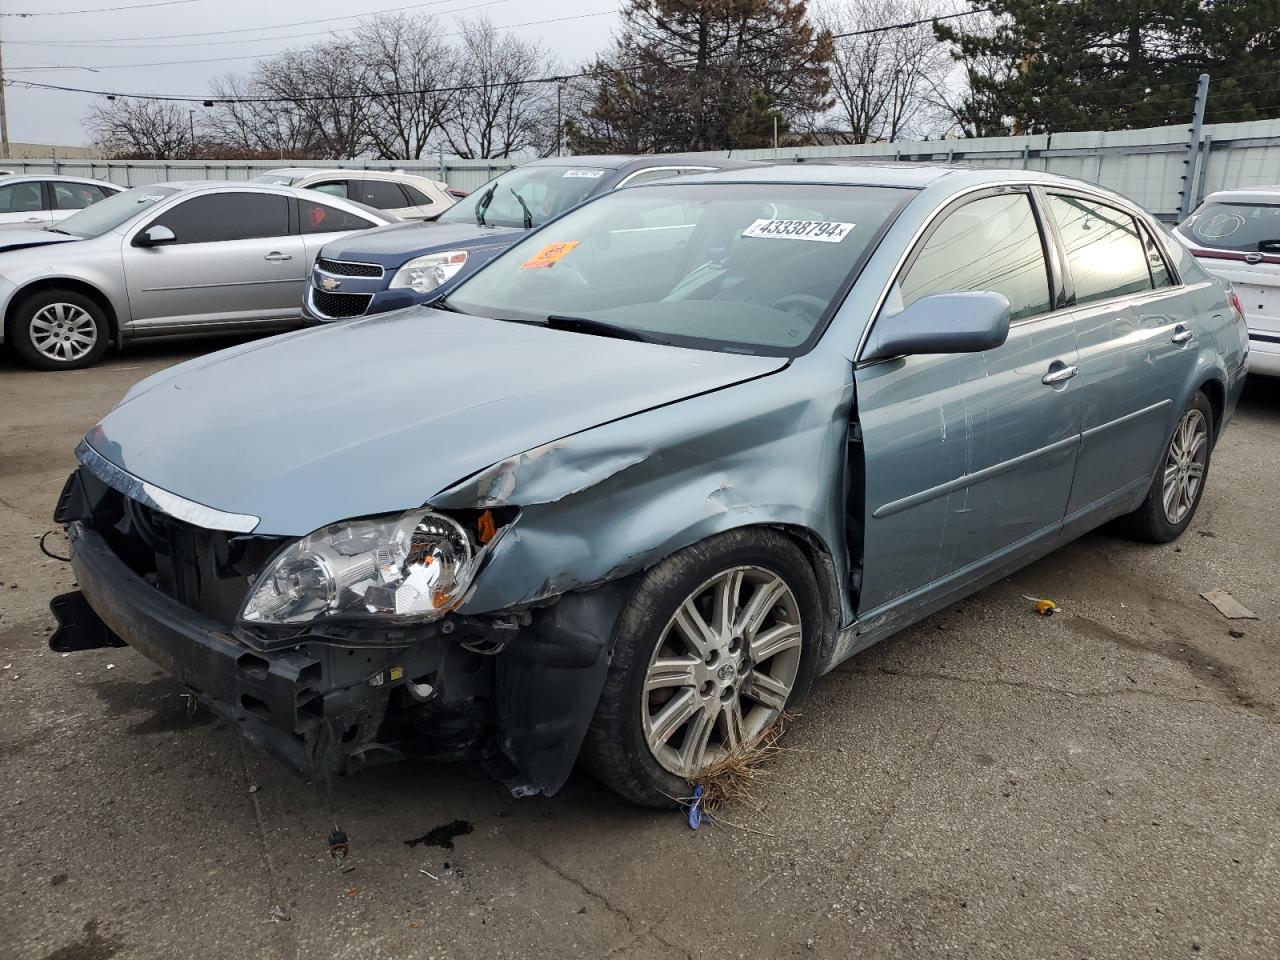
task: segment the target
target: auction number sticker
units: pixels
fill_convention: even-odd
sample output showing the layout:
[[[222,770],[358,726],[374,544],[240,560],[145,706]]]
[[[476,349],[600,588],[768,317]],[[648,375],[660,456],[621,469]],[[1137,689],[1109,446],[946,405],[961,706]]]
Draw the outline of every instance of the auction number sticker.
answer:
[[[532,257],[521,265],[521,269],[549,268],[579,245],[580,241],[576,240],[547,244]]]
[[[762,218],[756,220],[742,232],[744,237],[774,238],[837,243],[843,240],[854,228],[857,224],[844,222]]]
[[[606,172],[604,169],[590,169],[574,168],[566,171],[561,178],[582,178],[597,179],[603,177]]]

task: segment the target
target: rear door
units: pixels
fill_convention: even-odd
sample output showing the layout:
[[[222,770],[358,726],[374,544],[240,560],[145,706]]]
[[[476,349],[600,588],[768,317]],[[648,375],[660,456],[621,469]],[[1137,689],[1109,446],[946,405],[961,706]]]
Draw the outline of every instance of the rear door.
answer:
[[[292,225],[292,199],[284,194],[248,190],[220,191],[187,198],[144,222],[124,241],[123,258],[134,327],[140,328],[300,319],[308,266],[303,241]],[[136,242],[142,231],[159,224],[173,230],[175,243],[153,247],[139,246]]]
[[[36,229],[51,224],[49,205],[42,181],[28,180],[0,185],[0,228],[19,228]]]
[[[1147,489],[1178,412],[1174,401],[1182,396],[1196,359],[1194,306],[1148,231],[1128,212],[1087,196],[1055,191],[1047,194],[1047,205],[1067,258],[1065,282],[1079,350],[1078,381],[1083,404],[1081,428],[1083,439],[1067,513],[1074,514],[1104,507],[1111,499],[1124,501]]]
[[[1011,301],[1012,322],[1008,340],[997,348],[977,353],[908,356],[859,364],[855,372],[858,417],[865,465],[863,576],[859,615],[909,615],[919,603],[963,588],[992,568],[1055,536],[1067,508],[1079,439],[1078,387],[1068,374],[1078,362],[1072,319],[1054,306],[1058,302],[1055,259],[1028,189],[1005,189],[955,202],[926,232],[893,285],[875,323],[893,324],[897,312],[926,295],[959,291],[998,291]]]

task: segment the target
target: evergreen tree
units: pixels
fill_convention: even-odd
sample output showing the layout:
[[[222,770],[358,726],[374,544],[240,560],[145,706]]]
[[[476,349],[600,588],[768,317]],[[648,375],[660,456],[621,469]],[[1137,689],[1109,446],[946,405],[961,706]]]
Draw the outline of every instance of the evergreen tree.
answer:
[[[966,67],[970,89],[955,113],[970,134],[1037,133],[1163,125],[1189,120],[1198,74],[1211,74],[1211,94],[1206,119],[1232,121],[1274,115],[1280,107],[1280,83],[1273,79],[1280,64],[1280,0],[970,0],[971,6],[995,14],[988,29],[969,32],[955,22],[934,25],[939,38],[953,43],[953,56]]]
[[[827,67],[832,55],[831,38],[811,25],[805,0],[629,0],[622,12],[622,26],[613,50],[590,66],[590,77],[579,88],[580,108],[566,126],[570,147],[577,152],[634,152],[729,149],[765,146],[772,142],[774,119],[783,132],[797,116],[827,109],[831,103]]]

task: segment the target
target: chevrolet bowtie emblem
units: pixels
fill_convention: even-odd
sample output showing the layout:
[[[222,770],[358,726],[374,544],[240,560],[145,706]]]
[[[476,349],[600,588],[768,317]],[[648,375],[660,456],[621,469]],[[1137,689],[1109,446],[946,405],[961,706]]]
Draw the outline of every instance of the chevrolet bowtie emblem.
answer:
[[[333,291],[341,286],[341,281],[330,277],[326,277],[321,280],[321,286],[327,291]]]

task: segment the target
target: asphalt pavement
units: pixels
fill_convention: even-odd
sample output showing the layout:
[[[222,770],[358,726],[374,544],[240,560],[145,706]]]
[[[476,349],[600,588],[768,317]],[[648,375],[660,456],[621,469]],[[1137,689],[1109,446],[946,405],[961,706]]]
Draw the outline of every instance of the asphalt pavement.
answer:
[[[1280,511],[1280,381],[1254,380],[1214,457],[1200,514],[1178,544],[1150,547],[1095,533],[855,658],[823,679],[792,725],[756,803],[693,832],[679,815],[632,808],[579,772],[557,797],[514,800],[474,765],[391,765],[339,782],[331,797],[300,782],[184,696],[182,687],[127,648],[60,656],[47,650],[50,596],[71,588],[69,566],[41,553],[66,547],[50,516],[78,439],[139,378],[229,340],[138,345],[87,371],[51,374],[26,370],[0,351],[0,959],[99,960],[114,958],[767,958],[1274,958],[1280,955]],[[1260,618],[1228,622],[1199,593],[1225,589]],[[351,837],[351,855],[339,870],[325,843],[336,820]],[[1053,598],[1060,612],[1039,618],[1027,597]]]

